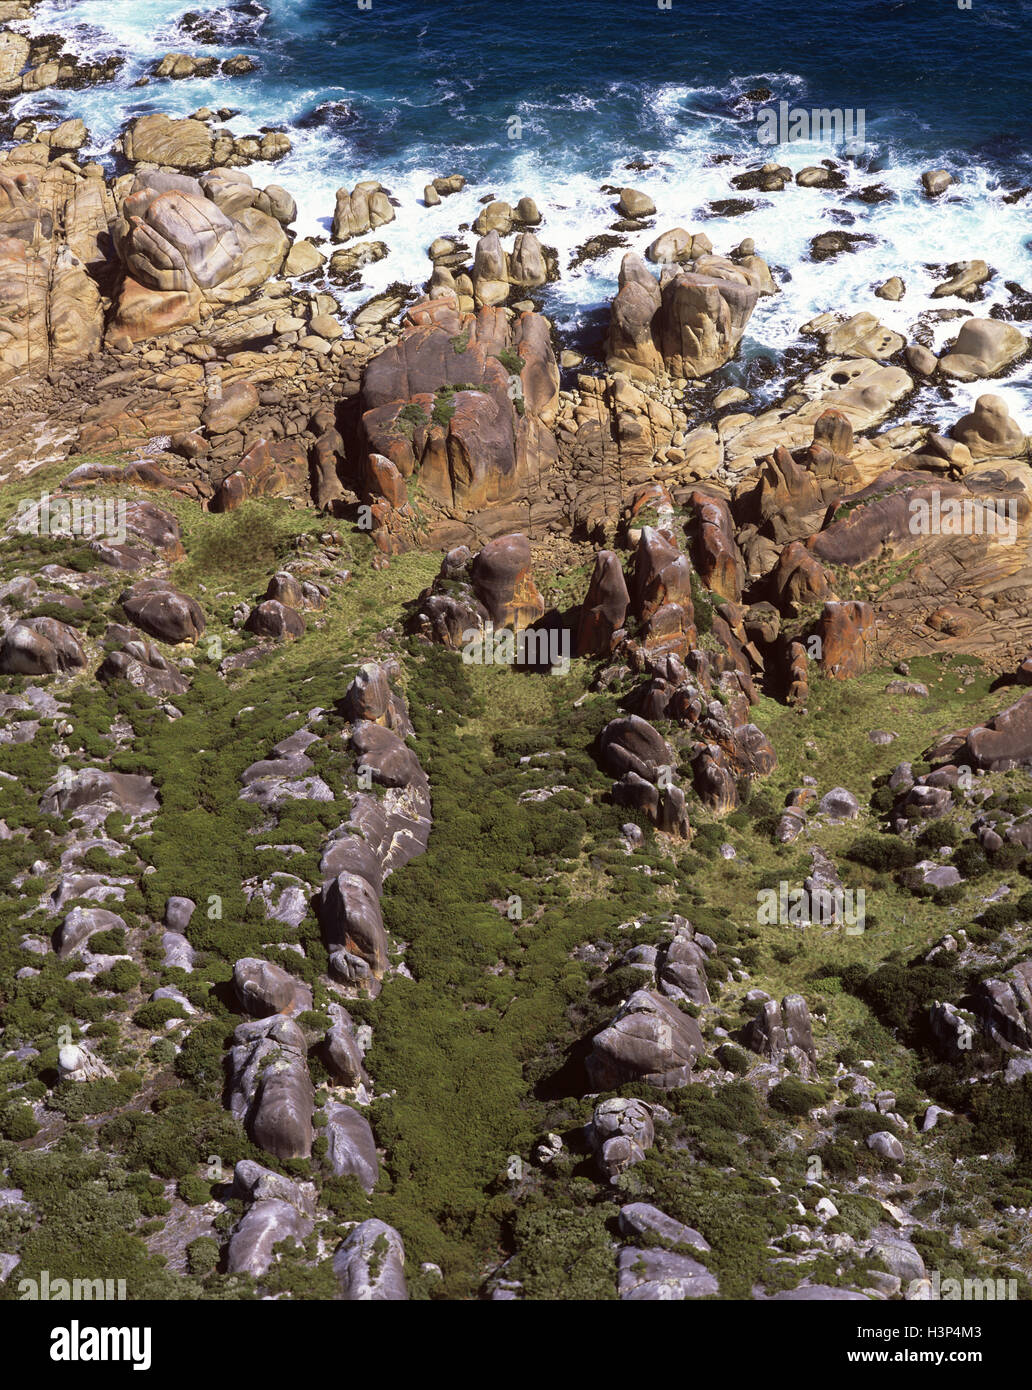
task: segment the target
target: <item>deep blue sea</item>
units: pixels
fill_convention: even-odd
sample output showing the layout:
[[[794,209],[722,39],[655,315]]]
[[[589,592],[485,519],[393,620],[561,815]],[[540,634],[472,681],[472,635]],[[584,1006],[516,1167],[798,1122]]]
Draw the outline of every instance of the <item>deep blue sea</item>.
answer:
[[[252,166],[255,182],[284,184],[300,203],[300,232],[327,235],[336,187],[378,177],[400,202],[397,221],[377,234],[390,248],[346,308],[392,281],[422,282],[430,271],[425,248],[475,216],[480,198],[534,196],[545,216],[541,239],[558,249],[564,277],[547,291],[546,307],[566,333],[589,341],[604,319],[622,252],[567,270],[574,248],[615,220],[602,184],[630,184],[651,194],[659,210],[655,230],[628,237],[640,249],[666,226],[705,230],[719,252],[750,236],[774,268],[783,293],[760,303],[744,351],[779,352],[798,338],[798,327],[819,312],[869,309],[908,334],[926,311],[963,305],[928,299],[945,263],[979,256],[998,272],[978,313],[1009,301],[1008,280],[1032,289],[1032,195],[1007,204],[1004,193],[1032,183],[1032,0],[973,0],[969,11],[950,0],[811,0],[806,6],[748,0],[675,0],[664,10],[653,0],[527,0],[523,2],[375,0],[363,11],[354,0],[249,0],[227,5],[197,0],[45,0],[25,28],[63,32],[78,52],[125,51],[130,60],[118,85],[89,92],[48,92],[21,100],[19,113],[82,114],[101,158],[128,117],[155,109],[185,115],[203,105],[235,108],[231,129],[240,134],[265,126],[289,127],[295,151],[274,167]],[[849,164],[849,188],[836,193],[790,186],[742,217],[703,217],[709,201],[735,196],[729,177],[770,157],[796,170],[843,151],[819,142],[761,145],[758,111],[782,101],[794,109],[835,108],[863,112],[864,144]],[[168,51],[248,53],[260,59],[260,71],[246,78],[130,85]],[[838,226],[870,234],[876,241],[856,253],[815,265],[805,258],[813,235]],[[422,187],[434,174],[466,174],[469,189],[432,210],[422,207]],[[215,13],[225,42],[209,51],[178,26],[187,11]],[[958,175],[958,185],[933,206],[920,193],[919,171],[942,164]],[[873,297],[873,288],[894,273],[904,277],[908,295],[897,305]],[[880,182],[897,196],[870,206],[848,194]],[[771,90],[771,101],[759,104],[744,95],[760,86]],[[957,331],[949,320],[934,328],[937,344]],[[1009,389],[1032,406],[1020,372]]]

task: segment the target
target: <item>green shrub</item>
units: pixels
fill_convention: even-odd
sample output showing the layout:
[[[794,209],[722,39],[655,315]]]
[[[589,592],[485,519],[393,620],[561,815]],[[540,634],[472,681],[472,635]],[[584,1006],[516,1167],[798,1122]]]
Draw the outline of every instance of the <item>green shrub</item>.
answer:
[[[203,1277],[213,1272],[218,1264],[220,1256],[220,1249],[218,1244],[213,1238],[201,1236],[186,1244],[187,1265],[190,1273],[199,1277]]]
[[[211,1184],[193,1175],[187,1174],[177,1180],[177,1191],[180,1198],[190,1206],[200,1206],[206,1204],[211,1198]]]
[[[514,1276],[523,1282],[526,1297],[535,1300],[592,1301],[616,1299],[616,1272],[612,1242],[605,1224],[605,1213],[598,1211],[569,1211],[558,1207],[519,1213],[515,1229],[516,1253],[513,1263]]]
[[[911,866],[917,861],[917,855],[914,845],[894,835],[878,835],[870,834],[859,837],[846,851],[846,856],[854,861],[880,871],[896,870]]]
[[[35,1119],[31,1108],[23,1103],[15,1102],[0,1109],[0,1137],[16,1142],[32,1139],[39,1131],[40,1127]]]
[[[142,973],[138,964],[130,960],[118,960],[110,968],[94,977],[94,986],[99,989],[121,993],[128,992],[140,984]]]
[[[776,1085],[769,1094],[768,1101],[772,1108],[790,1116],[802,1116],[824,1102],[826,1098],[822,1088],[807,1084],[794,1077],[787,1077]]]
[[[139,1007],[133,1015],[133,1021],[138,1027],[149,1030],[156,1030],[163,1027],[169,1019],[187,1017],[183,1008],[177,1001],[169,999],[158,999],[149,1001]]]

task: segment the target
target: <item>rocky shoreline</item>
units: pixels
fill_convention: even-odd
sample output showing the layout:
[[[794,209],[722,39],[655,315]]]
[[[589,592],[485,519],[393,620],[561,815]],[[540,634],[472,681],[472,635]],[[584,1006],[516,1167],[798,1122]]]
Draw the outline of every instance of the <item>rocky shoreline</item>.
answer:
[[[912,729],[900,709],[930,697],[911,664],[971,662],[987,685],[1032,684],[1031,440],[993,385],[1032,357],[1024,287],[1009,287],[1013,312],[979,313],[986,260],[948,265],[936,293],[957,333],[936,353],[927,322],[910,339],[869,312],[835,304],[810,321],[764,391],[725,384],[754,313],[786,280],[747,236],[720,251],[637,188],[606,186],[615,219],[578,249],[585,258],[655,229],[645,253],[623,255],[598,359],[587,358],[544,314],[546,289],[572,270],[549,244],[548,189],[529,190],[514,206],[443,171],[411,207],[374,178],[338,189],[326,238],[298,236],[295,194],[264,177],[292,148],[287,131],[232,135],[229,109],[135,116],[101,164],[83,120],[11,119],[0,153],[0,494],[15,499],[4,534],[27,553],[0,576],[1,744],[22,753],[18,806],[0,835],[14,857],[3,956],[29,999],[44,969],[91,994],[60,996],[76,1035],[49,1061],[23,1010],[4,1016],[0,1060],[14,1080],[0,1119],[4,1182],[30,1154],[49,1155],[85,1113],[144,1181],[130,1190],[176,1220],[151,1245],[193,1289],[282,1289],[322,1268],[314,1297],[406,1299],[406,1242],[418,1250],[417,1296],[555,1297],[535,1258],[557,1238],[543,1214],[551,1181],[567,1214],[580,1182],[594,1194],[575,1219],[603,1272],[586,1297],[925,1298],[926,1263],[911,1237],[928,1215],[889,1200],[925,1161],[915,1145],[949,1112],[917,1094],[950,1087],[926,1069],[906,1108],[798,991],[750,986],[752,927],[728,929],[711,903],[676,896],[713,862],[806,851],[806,893],[842,891],[846,858],[945,910],[971,876],[1028,865],[1028,807],[971,788],[1032,767],[1032,693],[977,706],[978,723]],[[470,881],[492,891],[440,991],[460,1000],[435,1046],[498,1028],[541,965],[537,924],[573,901],[609,906],[594,874],[633,860],[626,921],[561,925],[547,1015],[561,1042],[527,1009],[527,1090],[523,1107],[559,1097],[561,1120],[510,1160],[509,1188],[479,1172],[497,1227],[485,1240],[463,1191],[429,1237],[403,1196],[412,1114],[388,1025],[406,1005],[436,1021],[420,987],[440,967],[402,886],[440,834],[448,838],[468,897]],[[552,637],[581,670],[583,693],[548,710],[581,745],[540,749],[500,723],[485,741],[483,781],[534,841],[546,885],[577,863],[592,891],[543,892],[532,913],[508,881],[476,878],[454,794],[466,726],[498,717],[465,681],[456,654],[501,632]],[[1028,969],[1017,911],[969,940],[962,927],[911,947],[925,1032],[853,961],[828,964],[829,997],[848,988],[913,1047],[955,1061],[978,1026],[980,1082],[1018,1085],[1032,1063]],[[797,1185],[763,1239],[772,1269],[730,1270],[719,1237],[678,1218],[667,1158],[694,1143],[715,1173],[725,1171],[727,1135],[753,1134],[768,1103],[771,1123],[853,1124],[847,1163],[828,1131],[828,1191]],[[791,786],[772,721],[817,722],[842,689],[881,679],[888,708],[923,746],[863,788],[819,784],[791,739]],[[0,0],[0,99],[110,81],[120,61],[80,62],[52,37],[20,32],[33,6]],[[398,283],[347,313],[338,293],[391,253],[378,231],[463,195],[478,215],[428,244],[425,281]],[[189,1093],[191,1132],[232,1167],[204,1184],[158,1145],[166,1095]],[[836,192],[845,176],[833,160],[796,169],[770,161],[731,181],[734,191],[778,196],[790,184]],[[121,537],[45,531],[41,516],[100,498],[125,503]],[[261,58],[171,53],[146,85],[254,72]],[[28,1256],[37,1213],[11,1181],[25,1224],[3,1228],[0,1283]],[[193,884],[183,847],[226,824],[211,888]],[[835,835],[863,815],[880,826],[884,863]],[[522,884],[529,864],[491,803],[505,873]],[[822,232],[809,247],[814,263],[849,254],[864,233]],[[190,796],[175,789],[175,727],[193,737]],[[936,861],[934,829],[947,819],[969,854]],[[921,181],[930,214],[953,176],[929,169]],[[102,1003],[124,994],[136,1009],[124,1036]],[[733,1116],[691,1117],[736,1087]],[[898,303],[910,270],[902,266],[875,293]],[[899,736],[869,729],[872,749]]]

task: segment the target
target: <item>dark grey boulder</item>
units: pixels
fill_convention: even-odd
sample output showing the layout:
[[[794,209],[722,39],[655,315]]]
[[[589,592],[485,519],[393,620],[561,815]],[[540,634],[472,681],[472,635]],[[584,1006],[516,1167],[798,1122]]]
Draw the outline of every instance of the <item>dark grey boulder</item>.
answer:
[[[255,1143],[269,1153],[281,1159],[310,1156],[313,1139],[314,1091],[308,1070],[305,1036],[292,1020],[278,1015],[238,1025],[234,1033],[234,1045],[230,1054],[230,1110],[244,1121]]]
[[[259,958],[242,958],[235,963],[233,971],[233,985],[242,1009],[255,1016],[262,1017],[274,1014],[293,1016],[312,1007],[312,991],[310,987],[279,965]]]
[[[590,1085],[597,1091],[613,1089],[629,1081],[641,1080],[665,1090],[686,1085],[697,1059],[706,1050],[696,1021],[666,998],[647,990],[638,990],[630,996],[612,1024],[595,1035],[585,1064]]]

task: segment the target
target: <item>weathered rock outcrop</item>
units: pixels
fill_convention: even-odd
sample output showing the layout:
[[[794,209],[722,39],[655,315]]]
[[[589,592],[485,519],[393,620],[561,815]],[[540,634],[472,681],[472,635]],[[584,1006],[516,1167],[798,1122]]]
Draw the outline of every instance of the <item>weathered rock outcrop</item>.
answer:
[[[109,334],[112,343],[124,346],[159,335],[178,327],[197,324],[215,305],[237,303],[281,269],[289,248],[288,237],[273,212],[263,210],[263,196],[242,171],[217,171],[200,181],[181,174],[146,171],[138,173],[112,227],[113,242],[125,272]],[[265,196],[264,206],[280,209]]]
[[[766,1000],[755,1018],[745,1029],[744,1040],[752,1050],[780,1065],[789,1057],[793,1059],[800,1074],[806,1077],[816,1077],[816,1054],[809,1011],[805,1001],[800,995],[791,995],[784,998],[780,1005],[774,1000]]]
[[[404,1274],[405,1253],[402,1239],[396,1230],[377,1218],[359,1223],[349,1234],[334,1256],[333,1267],[339,1286],[341,1299],[345,1301],[405,1301],[409,1297]]]
[[[559,377],[545,319],[527,312],[510,323],[501,309],[483,308],[475,315],[461,314],[453,292],[409,308],[400,338],[370,361],[362,379],[362,431],[367,461],[361,487],[373,502],[374,537],[385,550],[406,545],[414,534],[415,515],[401,503],[390,471],[371,462],[374,456],[390,461],[408,491],[417,490],[421,505],[464,514],[495,507],[504,519],[504,504],[532,494],[540,474],[549,470],[556,458],[556,447],[551,428],[556,416]]]
[[[590,1086],[596,1090],[609,1090],[630,1081],[642,1080],[661,1089],[673,1089],[687,1084],[696,1061],[704,1050],[702,1035],[695,1021],[670,1001],[650,991],[638,989],[626,1002],[611,1025],[596,1034],[585,1064]]]
[[[665,371],[675,377],[695,379],[716,370],[734,355],[765,281],[762,273],[707,254],[695,259],[693,271],[678,273],[658,283],[641,258],[629,252],[621,265],[619,290],[613,302],[607,348],[608,367],[643,380],[653,379]]]
[[[315,1189],[311,1183],[297,1183],[250,1160],[240,1160],[234,1170],[234,1193],[250,1205],[231,1234],[226,1257],[227,1273],[247,1273],[260,1279],[273,1263],[275,1245],[290,1238],[298,1245],[313,1231],[316,1202]]]
[[[315,1109],[315,1092],[308,1072],[306,1039],[298,1026],[289,1019],[277,1014],[272,1017],[243,1023],[236,1028],[230,1058],[230,1110],[244,1122],[255,1143],[279,1159],[309,1157],[314,1136],[312,1123]]]

